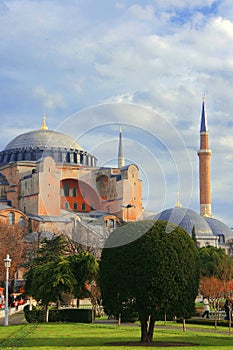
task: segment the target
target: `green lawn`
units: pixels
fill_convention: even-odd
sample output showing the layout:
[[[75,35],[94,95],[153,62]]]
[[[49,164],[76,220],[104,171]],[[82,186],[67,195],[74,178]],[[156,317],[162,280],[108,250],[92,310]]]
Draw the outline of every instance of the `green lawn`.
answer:
[[[139,341],[140,337],[140,328],[137,324],[129,326],[125,325],[117,326],[117,324],[57,324],[32,324],[14,325],[6,327],[0,325],[0,349],[35,350],[61,350],[65,349],[92,350],[102,349],[111,350],[116,349],[116,346],[111,346],[110,343],[118,342]],[[155,329],[154,341],[167,342],[187,342],[196,344],[197,345],[186,347],[182,346],[177,348],[173,346],[160,348],[172,350],[177,349],[181,350],[186,349],[191,350],[196,349],[201,350],[205,349],[212,350],[231,350],[233,347],[233,334],[229,336],[227,328],[219,327],[216,332],[213,327],[206,327],[202,328],[203,331],[199,330],[200,327],[195,329],[192,325],[187,325],[187,332],[182,332],[182,325],[177,325],[174,330],[168,329],[171,324],[168,321],[166,329]],[[134,350],[136,346],[121,346],[117,349],[124,350]],[[146,346],[148,347],[137,346],[136,350],[147,349],[151,349],[154,347]],[[221,331],[227,332],[221,335]]]

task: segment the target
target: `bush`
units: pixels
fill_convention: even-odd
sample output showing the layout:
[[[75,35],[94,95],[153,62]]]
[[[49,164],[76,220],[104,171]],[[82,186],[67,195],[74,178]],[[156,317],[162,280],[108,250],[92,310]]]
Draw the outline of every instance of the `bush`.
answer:
[[[24,313],[26,321],[30,323],[39,323],[43,322],[43,317],[44,313],[43,310],[37,309],[31,310],[28,309],[24,310]]]
[[[90,309],[52,309],[50,310],[49,311],[49,322],[72,322],[87,323],[91,323],[92,321],[92,310]],[[25,319],[30,323],[39,323],[43,322],[43,317],[44,311],[40,309],[36,309],[29,311],[28,309],[24,310],[25,314]]]
[[[131,309],[126,309],[122,311],[121,316],[121,320],[124,324],[126,322],[133,323],[134,323],[139,320],[139,317],[138,312],[130,310]]]

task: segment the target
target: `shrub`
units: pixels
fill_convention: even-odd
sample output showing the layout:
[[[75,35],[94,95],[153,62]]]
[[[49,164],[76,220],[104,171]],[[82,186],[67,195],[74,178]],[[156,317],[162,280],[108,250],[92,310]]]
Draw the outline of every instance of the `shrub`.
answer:
[[[72,322],[87,323],[91,323],[92,321],[92,310],[90,309],[52,309],[50,310],[49,311],[49,322]],[[30,323],[39,323],[43,322],[43,310],[41,310],[35,309],[30,311],[28,310],[24,310],[25,314],[25,319]]]

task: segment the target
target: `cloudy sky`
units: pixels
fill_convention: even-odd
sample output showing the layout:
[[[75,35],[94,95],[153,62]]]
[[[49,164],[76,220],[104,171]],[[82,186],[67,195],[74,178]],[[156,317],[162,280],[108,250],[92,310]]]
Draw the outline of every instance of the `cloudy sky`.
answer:
[[[233,227],[232,209],[233,197],[232,164],[233,158],[233,11],[232,0],[117,0],[65,0],[0,0],[0,109],[1,127],[0,150],[16,135],[40,128],[43,113],[46,113],[48,128],[69,134],[84,147],[97,156],[99,166],[117,165],[117,142],[119,127],[123,126],[125,161],[138,164],[143,182],[143,200],[145,209],[158,212],[162,209],[174,206],[177,190],[183,206],[199,211],[198,172],[198,160],[196,152],[199,147],[199,131],[202,97],[205,93],[206,111],[208,119],[210,146],[213,153],[211,161],[213,215]]]

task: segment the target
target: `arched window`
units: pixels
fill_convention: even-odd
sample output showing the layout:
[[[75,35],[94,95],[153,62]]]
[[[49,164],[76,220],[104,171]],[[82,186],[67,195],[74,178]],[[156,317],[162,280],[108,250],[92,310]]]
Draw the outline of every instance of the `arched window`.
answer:
[[[77,195],[77,190],[75,186],[73,189],[73,197],[76,197]]]
[[[24,227],[25,225],[25,221],[24,217],[21,216],[19,221],[19,225],[20,227]]]
[[[82,203],[82,209],[83,211],[86,210],[86,204],[84,203]]]
[[[69,184],[68,183],[64,183],[64,196],[68,197],[69,195]]]
[[[77,202],[74,202],[73,209],[76,211],[78,208],[78,206]]]
[[[218,242],[221,243],[225,243],[225,236],[223,234],[219,234],[218,237]]]
[[[65,202],[65,210],[68,210],[69,208],[69,203],[67,202]]]
[[[8,225],[14,225],[15,221],[15,214],[12,212],[10,212],[8,216]]]

